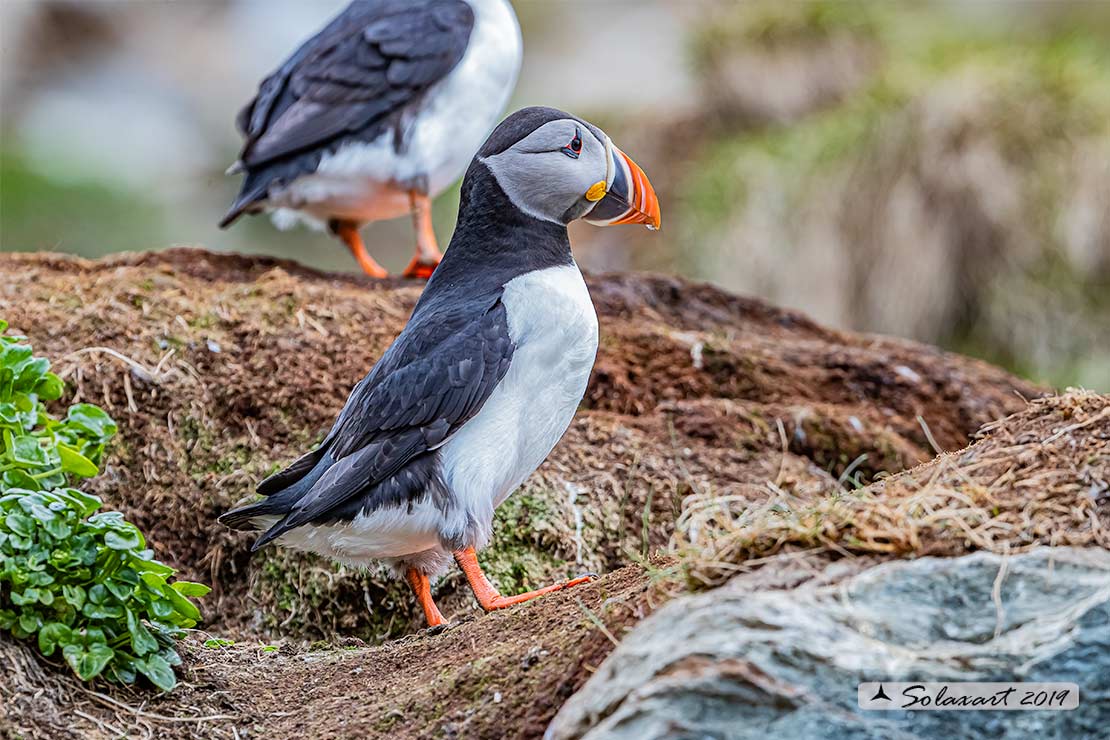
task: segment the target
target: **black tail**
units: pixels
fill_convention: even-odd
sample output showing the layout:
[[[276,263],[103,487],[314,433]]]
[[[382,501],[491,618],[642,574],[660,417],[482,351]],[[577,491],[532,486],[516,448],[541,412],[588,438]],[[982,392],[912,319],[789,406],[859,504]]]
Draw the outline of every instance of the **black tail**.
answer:
[[[220,516],[218,521],[228,527],[240,530],[257,529],[254,519],[264,516],[276,516],[284,518],[292,508],[314,485],[335,462],[328,449],[326,442],[320,448],[304,455],[285,469],[260,482],[256,490],[267,497],[262,500],[227,512]],[[256,550],[274,538],[264,534],[255,544],[251,551]]]
[[[224,229],[231,225],[242,215],[247,212],[258,202],[265,199],[267,192],[267,187],[256,188],[247,193],[245,185],[244,188],[221,220],[218,224],[219,228]]]

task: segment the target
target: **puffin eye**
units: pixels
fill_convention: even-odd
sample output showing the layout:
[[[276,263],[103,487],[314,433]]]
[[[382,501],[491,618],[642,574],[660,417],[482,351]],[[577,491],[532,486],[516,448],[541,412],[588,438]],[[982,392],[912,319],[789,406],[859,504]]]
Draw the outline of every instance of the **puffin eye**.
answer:
[[[576,132],[574,138],[565,146],[560,150],[569,157],[576,159],[579,157],[582,149],[582,141],[580,132],[576,127]]]

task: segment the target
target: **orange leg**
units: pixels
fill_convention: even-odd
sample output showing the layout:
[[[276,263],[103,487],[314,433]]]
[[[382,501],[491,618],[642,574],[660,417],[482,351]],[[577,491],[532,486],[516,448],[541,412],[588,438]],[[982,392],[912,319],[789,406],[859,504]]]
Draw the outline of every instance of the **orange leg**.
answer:
[[[507,597],[501,595],[485,576],[479,565],[473,547],[454,552],[455,559],[464,573],[467,580],[482,608],[487,611],[504,608],[527,601],[538,596],[572,587],[590,581],[594,576],[588,575],[525,593]]]
[[[404,277],[411,277],[428,279],[442,258],[442,255],[438,247],[432,221],[431,201],[428,196],[417,191],[409,191],[413,225],[416,235],[416,249],[413,259],[403,273]]]
[[[430,581],[426,575],[414,568],[409,568],[406,572],[406,579],[416,596],[418,601],[423,609],[429,627],[441,626],[446,622],[433,600],[430,589]]]
[[[330,223],[332,230],[344,243],[349,249],[365,273],[374,278],[383,278],[388,276],[388,272],[370,256],[366,250],[355,222],[337,220]]]

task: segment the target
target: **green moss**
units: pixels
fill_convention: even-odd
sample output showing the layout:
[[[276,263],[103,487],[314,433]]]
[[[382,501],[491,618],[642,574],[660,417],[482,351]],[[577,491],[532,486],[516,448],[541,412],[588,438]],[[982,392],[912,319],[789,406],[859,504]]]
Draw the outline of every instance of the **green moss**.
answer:
[[[541,486],[526,486],[515,493],[496,510],[493,526],[493,536],[490,546],[480,553],[479,560],[487,575],[506,593],[515,593],[541,587],[565,575],[567,564],[555,550],[560,543],[552,535],[566,527],[557,510],[557,492]]]
[[[267,548],[254,557],[251,593],[259,606],[259,617],[264,633],[285,635],[308,640],[331,640],[338,634],[360,638],[369,643],[377,643],[409,631],[409,616],[413,607],[411,595],[403,582],[368,572],[351,569],[316,556],[279,548]]]

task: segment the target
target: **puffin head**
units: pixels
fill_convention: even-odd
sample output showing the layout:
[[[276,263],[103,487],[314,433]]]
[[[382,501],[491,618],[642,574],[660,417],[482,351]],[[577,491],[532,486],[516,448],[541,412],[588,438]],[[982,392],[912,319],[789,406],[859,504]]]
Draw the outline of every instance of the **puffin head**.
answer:
[[[661,216],[658,199],[645,173],[597,127],[568,113],[553,108],[528,107],[511,114],[493,132],[477,155],[477,161],[485,165],[509,200],[519,210],[535,218],[564,225],[580,218],[597,225],[642,224],[653,230],[660,228]]]

